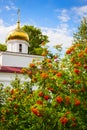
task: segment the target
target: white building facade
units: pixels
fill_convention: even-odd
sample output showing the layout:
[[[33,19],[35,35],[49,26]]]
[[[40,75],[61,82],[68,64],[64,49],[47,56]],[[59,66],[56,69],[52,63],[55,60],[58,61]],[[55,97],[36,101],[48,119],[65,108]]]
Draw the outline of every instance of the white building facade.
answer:
[[[17,28],[9,33],[6,39],[7,49],[7,51],[5,52],[0,52],[0,83],[1,83],[5,86],[10,84],[13,79],[14,81],[16,74],[20,77],[22,81],[24,80],[25,82],[25,79],[22,74],[21,71],[22,67],[23,68],[29,67],[28,66],[33,60],[34,59],[38,58],[36,59],[41,60],[42,58],[41,56],[31,55],[28,54],[29,41],[29,37],[28,37],[27,33],[25,33],[22,29],[21,31],[20,25],[20,21],[18,21],[17,24]]]

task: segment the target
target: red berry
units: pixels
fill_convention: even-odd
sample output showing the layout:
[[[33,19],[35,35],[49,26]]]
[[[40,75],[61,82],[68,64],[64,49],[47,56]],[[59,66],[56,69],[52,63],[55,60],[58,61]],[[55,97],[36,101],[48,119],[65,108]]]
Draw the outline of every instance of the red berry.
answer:
[[[80,73],[80,70],[75,68],[74,71],[77,75],[78,74]]]
[[[38,95],[41,97],[45,96],[44,95],[42,91],[40,91]]]
[[[62,103],[63,102],[63,98],[61,96],[57,96],[56,99],[56,100],[58,103]]]
[[[61,121],[62,125],[67,125],[65,124],[69,121],[68,120],[66,117],[62,117],[61,119],[60,117],[60,123]]]
[[[56,77],[61,77],[62,75],[61,71],[60,73],[59,71],[56,75],[58,76]]]
[[[50,99],[50,96],[49,95],[45,95],[44,98],[46,100]]]
[[[43,105],[43,102],[41,100],[37,100],[37,102],[36,103],[40,105]]]
[[[79,99],[75,99],[75,103],[74,101],[75,106],[79,106],[81,103]]]

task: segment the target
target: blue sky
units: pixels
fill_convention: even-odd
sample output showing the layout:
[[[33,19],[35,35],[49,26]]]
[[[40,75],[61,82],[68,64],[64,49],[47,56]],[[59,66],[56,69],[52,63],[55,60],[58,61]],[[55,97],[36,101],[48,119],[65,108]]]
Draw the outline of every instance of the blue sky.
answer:
[[[77,28],[78,27],[83,16],[87,17],[87,0],[0,0],[0,43],[5,42],[6,37],[9,32],[15,28],[15,26],[17,19],[17,9],[20,8],[21,12],[20,18],[21,20],[21,24],[22,26],[26,24],[28,25],[32,25],[36,27],[40,28],[43,33],[44,34],[48,35],[50,43],[49,41],[50,48],[51,47],[58,44],[62,44],[64,49],[71,45],[72,41],[72,37],[74,32],[76,32]]]

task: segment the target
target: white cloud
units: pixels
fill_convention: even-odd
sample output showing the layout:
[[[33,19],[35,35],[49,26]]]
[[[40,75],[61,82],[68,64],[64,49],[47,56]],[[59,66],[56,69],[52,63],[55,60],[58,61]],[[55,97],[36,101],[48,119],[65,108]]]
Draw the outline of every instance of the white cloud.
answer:
[[[63,24],[59,24],[58,28],[56,29],[54,30],[56,31],[52,30],[50,32],[49,28],[46,34],[49,36],[50,43],[48,44],[51,46],[54,44],[60,43],[60,44],[62,43],[63,44],[63,48],[67,48],[68,47],[72,44],[73,38],[70,34],[73,34],[75,32],[75,28],[80,22],[83,16],[87,16],[87,6],[82,6],[78,7],[74,7],[69,9],[56,9],[55,12],[57,13],[57,17],[59,21],[57,21]],[[73,27],[74,24],[75,27]]]
[[[5,23],[1,22],[0,27],[0,43],[5,43],[6,38],[9,32],[15,28],[15,25],[14,25],[8,27],[4,26],[4,24]],[[1,19],[0,21],[2,21]]]
[[[62,44],[62,46],[64,50],[70,46],[71,46],[71,45],[73,41],[73,36],[71,36],[74,32],[75,31],[75,27],[72,26],[74,22],[80,21],[78,23],[80,22],[82,17],[85,16],[87,16],[87,6],[83,6],[79,7],[74,7],[68,10],[66,9],[56,9],[55,11],[57,14],[57,18],[61,21],[57,21],[61,23],[62,24],[59,24],[57,28],[42,28],[42,32],[48,36],[49,37],[49,41],[51,41],[47,44],[51,47],[58,44]],[[70,24],[69,22],[70,22],[72,23]],[[72,20],[70,21],[68,20]]]
[[[10,6],[6,5],[5,8],[7,11],[12,10],[17,10],[18,8],[17,7],[13,5],[8,5]]]
[[[72,36],[70,36],[69,31],[70,30],[66,30],[68,29],[64,27],[63,29],[63,26],[64,25],[61,26],[62,28],[58,27],[59,28],[42,28],[42,30],[43,34],[47,35],[49,37],[49,41],[51,41],[47,44],[51,47],[52,47],[59,44],[62,44],[62,47],[65,49],[69,47],[72,43]]]
[[[67,22],[70,18],[66,15],[60,15],[62,16],[58,16],[58,19],[62,20],[60,21],[63,22]]]
[[[83,16],[87,17],[87,5],[84,6],[74,7],[73,7],[69,9],[65,9],[61,8],[62,9],[57,9],[53,10],[57,13],[57,17],[59,21],[63,23],[67,23],[71,21],[69,20],[72,20],[72,22],[80,22],[82,17],[85,17]]]
[[[70,18],[68,14],[66,9],[62,9],[64,10],[61,10],[61,14],[56,17],[60,20],[62,21],[60,22],[69,22],[67,21],[71,19]]]
[[[4,25],[2,24],[4,23],[2,19],[0,19],[0,25]]]
[[[15,6],[13,5],[12,5],[12,9],[15,10],[19,9]]]
[[[87,16],[87,5],[85,6],[78,7],[74,7],[73,6],[72,11],[76,12],[74,13],[81,16]]]
[[[11,7],[7,5],[6,4],[5,8],[7,11],[11,10]]]

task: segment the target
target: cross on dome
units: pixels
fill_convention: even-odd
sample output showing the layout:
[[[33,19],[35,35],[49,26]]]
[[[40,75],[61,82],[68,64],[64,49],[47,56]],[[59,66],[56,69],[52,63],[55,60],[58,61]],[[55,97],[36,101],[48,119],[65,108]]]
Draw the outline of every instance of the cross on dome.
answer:
[[[20,21],[20,10],[19,8],[17,12],[18,16],[18,21]]]
[[[13,47],[16,48],[17,48],[19,42],[21,42],[20,44],[23,44],[25,46],[26,43],[27,47],[29,46],[28,41],[29,43],[29,37],[27,33],[21,28],[20,23],[20,9],[18,9],[17,14],[18,18],[17,22],[17,26],[16,29],[12,30],[8,35],[6,39],[6,44],[7,42],[8,46],[13,46],[13,45],[17,47]],[[11,47],[8,47],[10,48],[10,50],[8,49],[9,52],[11,49]],[[14,43],[15,41],[15,45]],[[20,41],[20,40],[21,40],[22,41]],[[12,45],[10,45],[10,44],[11,44]],[[16,45],[17,43],[17,46]]]
[[[17,27],[19,30],[20,28],[20,10],[19,8],[17,12],[18,16]]]

